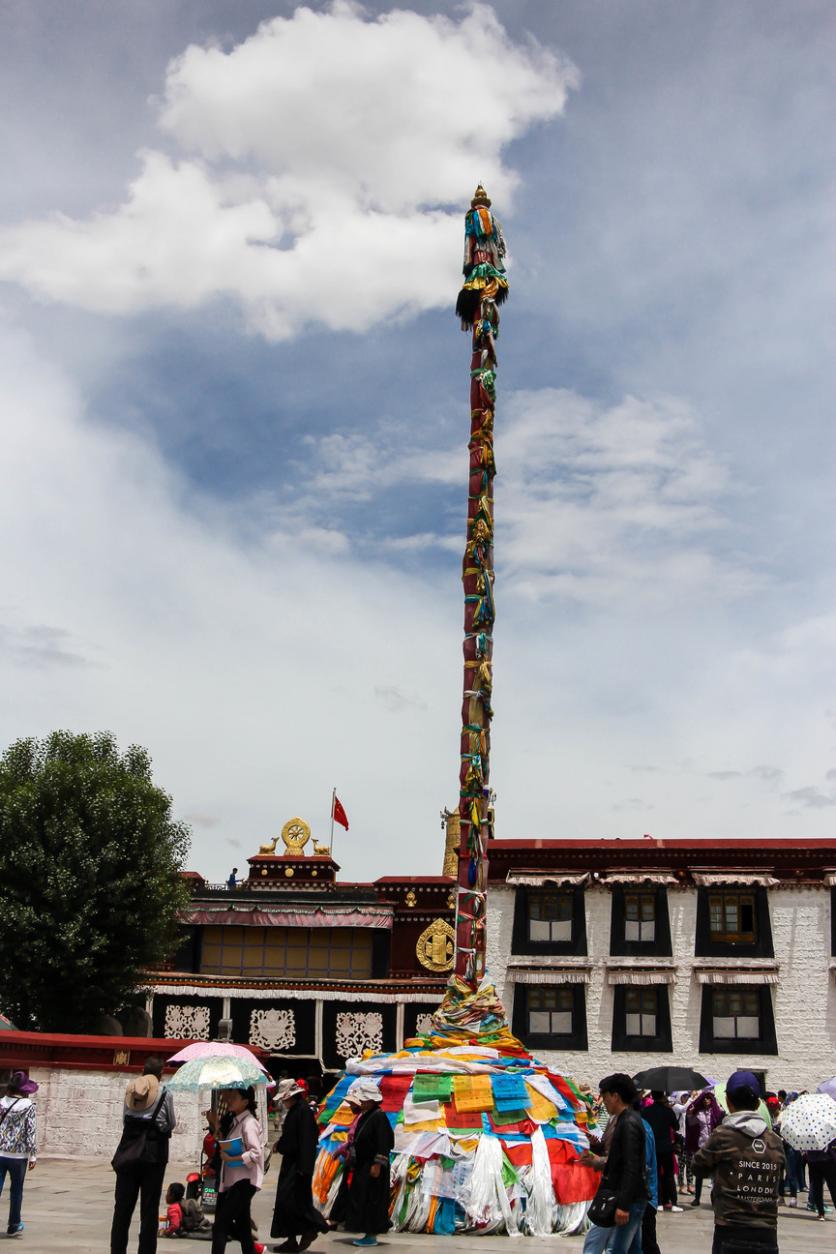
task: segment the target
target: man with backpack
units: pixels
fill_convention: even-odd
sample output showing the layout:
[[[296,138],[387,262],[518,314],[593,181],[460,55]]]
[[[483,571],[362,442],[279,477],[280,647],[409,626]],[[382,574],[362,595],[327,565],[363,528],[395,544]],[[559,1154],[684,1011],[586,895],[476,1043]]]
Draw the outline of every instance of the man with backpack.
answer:
[[[694,1156],[694,1165],[701,1174],[713,1174],[712,1202],[715,1224],[712,1254],[778,1254],[777,1223],[779,1186],[786,1158],[780,1136],[771,1130],[758,1111],[762,1091],[758,1079],[750,1071],[735,1071],[727,1082],[726,1096],[729,1113]]]
[[[140,1203],[140,1229],[138,1254],[156,1254],[160,1202],[162,1186],[169,1155],[169,1141],[176,1123],[172,1097],[160,1083],[163,1067],[161,1059],[151,1057],[146,1062],[142,1076],[130,1081],[126,1089],[122,1136],[112,1162],[116,1177],[114,1212],[111,1233],[111,1254],[126,1254],[131,1221],[138,1199]]]

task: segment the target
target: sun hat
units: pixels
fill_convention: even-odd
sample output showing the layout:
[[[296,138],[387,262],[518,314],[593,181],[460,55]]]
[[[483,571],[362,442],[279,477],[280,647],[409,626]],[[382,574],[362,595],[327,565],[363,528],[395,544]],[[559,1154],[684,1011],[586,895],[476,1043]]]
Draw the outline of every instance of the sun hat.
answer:
[[[158,1099],[160,1090],[160,1083],[155,1075],[142,1075],[131,1080],[127,1085],[125,1097],[125,1106],[134,1113],[143,1113],[152,1109]]]
[[[285,1100],[293,1096],[301,1094],[305,1091],[295,1078],[287,1077],[280,1081],[277,1087],[276,1096],[277,1100]]]
[[[39,1085],[29,1077],[27,1073],[21,1070],[17,1070],[12,1073],[9,1083],[9,1087],[22,1096],[30,1096],[38,1091]]]
[[[361,1077],[352,1083],[346,1093],[346,1098],[349,1102],[360,1103],[367,1101],[381,1103],[383,1099],[379,1087],[374,1079],[367,1077]]]

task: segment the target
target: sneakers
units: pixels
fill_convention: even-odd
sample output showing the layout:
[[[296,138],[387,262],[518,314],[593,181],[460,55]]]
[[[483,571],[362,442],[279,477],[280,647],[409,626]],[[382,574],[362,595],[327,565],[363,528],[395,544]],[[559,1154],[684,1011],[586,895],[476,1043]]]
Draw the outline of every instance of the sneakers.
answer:
[[[665,1210],[671,1213],[683,1213],[684,1208],[678,1205],[665,1205]]]
[[[16,1236],[21,1234],[24,1230],[25,1226],[23,1222],[20,1222],[17,1226],[13,1227],[10,1226],[7,1230],[7,1236]]]
[[[690,1203],[691,1208],[692,1207],[699,1207],[700,1205],[700,1200],[695,1197]]]
[[[787,1203],[790,1208],[797,1208],[797,1197],[791,1197]]]
[[[367,1235],[363,1237],[352,1241],[352,1245],[356,1247],[372,1247],[377,1246],[378,1243],[376,1235]]]

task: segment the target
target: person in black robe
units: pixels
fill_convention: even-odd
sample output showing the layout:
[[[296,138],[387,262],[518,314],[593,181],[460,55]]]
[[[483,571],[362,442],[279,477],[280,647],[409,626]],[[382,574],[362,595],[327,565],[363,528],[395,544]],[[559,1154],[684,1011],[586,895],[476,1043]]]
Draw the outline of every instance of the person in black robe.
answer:
[[[382,1096],[375,1082],[371,1079],[361,1078],[353,1083],[346,1096],[351,1103],[359,1105],[360,1113],[353,1140],[352,1164],[345,1209],[345,1229],[365,1234],[351,1243],[356,1247],[377,1246],[377,1235],[390,1229],[390,1153],[394,1144],[394,1137],[388,1118],[380,1107]]]
[[[281,1251],[307,1250],[320,1232],[328,1231],[326,1221],[313,1204],[312,1181],[318,1145],[318,1132],[315,1118],[306,1101],[304,1090],[292,1078],[281,1082],[277,1095],[287,1110],[280,1138],[274,1151],[282,1156],[276,1194],[271,1236],[288,1238],[275,1249]]]

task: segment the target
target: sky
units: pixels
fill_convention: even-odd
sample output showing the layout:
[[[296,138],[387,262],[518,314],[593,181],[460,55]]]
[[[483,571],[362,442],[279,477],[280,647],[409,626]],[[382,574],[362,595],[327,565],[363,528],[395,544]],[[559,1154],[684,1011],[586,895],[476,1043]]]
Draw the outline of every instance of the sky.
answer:
[[[122,745],[145,744],[178,816],[192,825],[191,866],[219,880],[298,814],[325,840],[334,785],[351,820],[333,847],[346,879],[441,872],[440,810],[457,798],[469,347],[453,315],[461,268],[463,213],[481,180],[508,239],[511,294],[502,314],[496,425],[496,618],[492,778],[501,838],[784,838],[832,836],[836,825],[836,691],[834,627],[834,8],[827,0],[497,0],[492,4],[268,3],[264,0],[5,0],[0,17],[0,357],[2,584],[0,595],[0,745],[55,729],[112,730]]]

